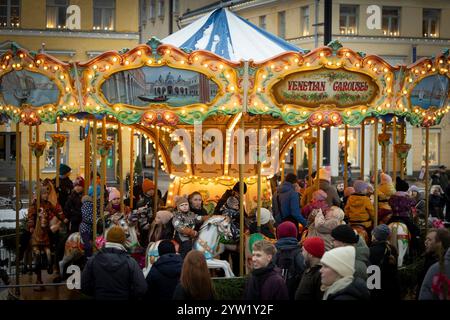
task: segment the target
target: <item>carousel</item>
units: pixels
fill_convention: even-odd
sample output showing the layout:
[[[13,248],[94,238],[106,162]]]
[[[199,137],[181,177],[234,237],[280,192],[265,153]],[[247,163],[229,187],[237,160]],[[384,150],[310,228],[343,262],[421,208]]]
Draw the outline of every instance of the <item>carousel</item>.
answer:
[[[386,172],[390,153],[393,178],[405,175],[407,158],[411,145],[406,143],[406,123],[425,128],[425,176],[428,177],[429,128],[439,123],[450,110],[448,105],[450,56],[448,50],[435,57],[423,58],[411,65],[391,65],[378,56],[353,51],[336,41],[311,51],[301,50],[255,26],[225,9],[218,9],[196,22],[161,41],[155,38],[134,48],[105,52],[86,62],[65,63],[45,53],[30,52],[13,43],[0,58],[0,115],[2,122],[15,123],[16,134],[28,129],[28,141],[16,140],[16,150],[20,150],[22,143],[28,144],[28,183],[31,191],[33,181],[40,181],[40,161],[47,142],[38,140],[40,124],[55,124],[56,132],[50,138],[56,149],[56,189],[59,184],[60,153],[66,138],[60,131],[66,122],[78,123],[86,128],[84,153],[85,185],[91,185],[91,171],[94,178],[100,171],[101,185],[105,185],[106,158],[113,145],[107,134],[108,127],[117,131],[120,194],[125,195],[123,162],[130,161],[129,199],[133,199],[133,175],[135,155],[134,136],[136,132],[152,142],[156,151],[154,181],[157,191],[159,170],[165,171],[171,178],[166,205],[173,206],[176,196],[199,191],[210,213],[222,193],[239,182],[240,200],[240,234],[244,235],[244,213],[255,212],[260,227],[261,208],[271,206],[272,186],[277,175],[284,177],[286,158],[297,143],[304,143],[308,153],[309,184],[319,188],[319,179],[312,180],[312,172],[321,168],[321,131],[326,128],[337,127],[345,129],[344,183],[347,185],[348,127],[361,127],[361,162],[365,163],[368,152],[372,152],[371,173],[366,173],[361,164],[361,179],[367,174],[373,177],[375,213],[378,211],[378,171]],[[94,221],[104,218],[104,188],[94,188]],[[19,201],[21,156],[19,152],[16,164],[16,200]],[[240,276],[244,275],[244,237],[240,237],[238,245],[240,254]],[[371,150],[365,150],[365,127],[372,130]],[[41,185],[37,183],[35,192],[38,209],[40,199]],[[158,193],[154,192],[153,211],[158,211]],[[429,198],[429,181],[425,178],[425,200]],[[440,84],[439,90],[430,93],[428,88],[435,83]],[[216,254],[205,249],[207,259],[215,260]],[[130,146],[124,146],[123,137],[130,134]],[[122,157],[125,147],[129,147],[129,160]],[[16,233],[19,234],[19,213],[17,209]],[[10,84],[17,78],[21,86],[15,87]],[[229,268],[216,261],[213,267]],[[210,221],[219,230],[220,221]],[[94,243],[98,234],[94,223]],[[381,148],[381,169],[379,165],[379,148]],[[123,212],[124,200],[122,195],[120,206]],[[294,172],[299,166],[294,159]],[[244,181],[249,191],[244,194]],[[42,94],[49,100],[39,99]],[[32,156],[36,165],[32,168]]]

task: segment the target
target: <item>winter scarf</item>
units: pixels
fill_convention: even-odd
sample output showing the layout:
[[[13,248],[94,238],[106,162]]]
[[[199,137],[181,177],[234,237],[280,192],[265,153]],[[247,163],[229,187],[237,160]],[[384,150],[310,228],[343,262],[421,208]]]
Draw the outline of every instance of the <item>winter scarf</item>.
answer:
[[[105,247],[106,248],[112,248],[124,251],[127,251],[125,247],[121,244],[112,242],[106,242]]]
[[[321,290],[324,291],[323,300],[327,300],[328,296],[344,289],[348,286],[353,282],[353,276],[345,276],[347,277],[342,277],[336,281],[330,286],[321,285]]]

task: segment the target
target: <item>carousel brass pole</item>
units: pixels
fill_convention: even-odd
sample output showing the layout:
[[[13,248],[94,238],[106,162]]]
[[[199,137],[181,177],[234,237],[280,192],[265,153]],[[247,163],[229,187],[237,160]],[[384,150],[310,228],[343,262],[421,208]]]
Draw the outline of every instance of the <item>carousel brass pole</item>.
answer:
[[[29,135],[28,140],[29,138],[28,158],[28,180],[29,200],[29,206],[31,206],[33,198],[32,181],[32,149],[31,144],[33,140],[32,141],[33,130],[31,124],[29,127]]]
[[[319,190],[319,171],[321,164],[320,154],[321,144],[321,136],[320,138],[321,131],[321,127],[317,127],[317,132],[316,157],[316,175],[315,186],[315,190]]]
[[[393,181],[396,181],[397,171],[397,155],[396,151],[395,146],[397,143],[397,119],[394,115],[393,120],[393,157],[392,164],[393,166],[392,171],[393,169],[392,177]]]
[[[130,172],[129,191],[129,197],[130,201],[129,206],[132,211],[133,207],[133,199],[134,193],[133,195],[134,179],[134,132],[134,128],[132,128],[130,134],[131,141],[130,142]]]
[[[374,125],[374,136],[373,140],[374,144],[374,226],[375,228],[378,224],[378,121],[376,118]]]
[[[297,158],[297,143],[294,143],[293,152],[293,171],[296,176],[297,174],[298,169],[297,165],[298,167]],[[297,141],[297,140],[298,139],[294,140]]]
[[[240,260],[239,268],[240,276],[244,275],[244,232],[244,228],[243,230],[244,224],[244,176],[243,171],[244,173],[245,149],[245,138],[243,139],[239,139],[240,144],[242,144],[239,149],[239,189],[240,199],[239,203],[240,207],[239,209],[240,215],[240,238],[239,240],[240,244],[239,248],[240,248],[239,252]],[[244,116],[243,112],[241,119],[241,124],[242,136],[244,136],[245,131]],[[239,142],[238,145],[239,148]]]
[[[93,247],[95,247],[95,243],[97,232],[97,196],[98,198],[97,189],[97,121],[94,117],[93,124],[92,136],[93,146],[92,160],[93,170],[93,210]],[[103,184],[100,189],[102,190],[103,188]]]
[[[425,226],[426,230],[425,234],[429,233],[428,232],[428,228],[429,208],[429,128],[427,125],[425,129],[426,134],[425,145],[425,211],[426,209]]]
[[[100,215],[102,222],[103,236],[105,233],[105,220],[104,216],[105,200],[105,196],[106,174],[106,154],[101,154],[101,178],[100,199]],[[106,139],[106,117],[105,115],[102,119],[102,140],[105,141]]]
[[[384,143],[383,142],[382,149],[382,170],[384,173],[387,172],[387,145]],[[386,134],[387,128],[387,124],[384,120],[382,128],[382,133],[385,134]]]
[[[158,198],[158,188],[159,162],[160,142],[160,131],[158,126],[156,126],[156,131],[155,152],[155,158],[154,179],[154,183],[155,189],[154,198],[153,209],[153,213],[155,216],[158,209],[159,196]]]
[[[120,212],[124,214],[124,201],[123,197],[124,195],[123,174],[123,143],[122,130],[123,128],[121,123],[119,121],[118,128],[118,146],[119,166],[119,187],[121,196],[120,207]]]
[[[312,174],[313,170],[313,146],[312,144],[308,144],[308,186],[312,186],[313,182]],[[312,136],[312,129],[310,132],[311,138]]]
[[[360,179],[363,180],[364,180],[365,168],[365,122],[364,120],[361,124],[361,145],[360,150],[361,155],[360,174]]]
[[[262,124],[262,119],[260,114],[259,116],[258,137],[258,150],[257,171],[257,222],[257,232],[261,232],[261,155],[261,148],[260,141],[261,133],[260,135]]]
[[[85,135],[85,151],[84,155],[85,157],[84,161],[85,169],[85,182],[84,195],[88,195],[88,189],[90,185],[90,173],[91,175],[90,168],[90,131],[89,133],[90,128],[88,126],[88,130],[87,135]],[[88,120],[86,120],[87,125],[89,124]]]
[[[281,167],[281,178],[280,176],[281,182],[284,182],[285,174],[285,157],[283,154],[284,159],[282,160]]]
[[[20,220],[19,210],[20,192],[20,180],[21,158],[21,139],[20,126],[20,122],[17,122],[16,125],[16,181],[15,188],[16,188],[15,192],[16,224],[16,237],[15,241],[16,247],[16,254],[15,252],[16,257],[15,261],[16,279],[16,285],[19,285],[19,273],[20,275],[19,268],[20,268],[19,259],[20,252],[19,248],[20,244],[19,240],[20,228],[19,224]],[[19,287],[16,287],[16,295],[18,296],[20,293]]]
[[[35,223],[38,223],[39,218],[39,214],[38,214],[40,206],[40,193],[41,189],[40,176],[40,165],[39,156],[34,155],[36,156],[36,214],[37,214],[36,218],[37,222]],[[37,123],[35,133],[36,131],[36,136],[35,140],[37,144],[39,141],[39,123],[38,125]]]
[[[406,158],[400,160],[400,175],[401,179],[405,179],[406,160]],[[406,128],[405,126],[405,122],[404,120],[401,124],[400,131],[400,143],[403,144],[405,143],[405,132]]]
[[[58,190],[60,183],[60,152],[61,154],[60,149],[57,145],[56,148],[56,189]],[[60,119],[61,118],[57,117],[56,122],[56,131],[59,136],[60,133]]]
[[[348,186],[348,126],[349,125],[345,124],[345,133],[344,152],[344,188],[347,188]]]

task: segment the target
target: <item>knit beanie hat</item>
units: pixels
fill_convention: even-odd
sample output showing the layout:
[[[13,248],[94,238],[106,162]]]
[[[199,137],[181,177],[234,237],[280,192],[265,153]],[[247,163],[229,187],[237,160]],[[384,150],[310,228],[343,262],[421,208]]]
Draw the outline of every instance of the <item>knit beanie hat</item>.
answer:
[[[392,183],[392,179],[388,174],[382,173],[381,172],[380,179],[380,184],[388,184]]]
[[[142,184],[142,189],[144,193],[144,194],[148,192],[149,190],[154,189],[155,189],[155,186],[152,180],[148,179],[144,179],[143,183]]]
[[[354,244],[358,242],[359,240],[359,235],[355,234],[354,230],[348,225],[340,225],[338,226],[332,230],[331,234],[334,239],[342,242],[348,244]]]
[[[355,189],[352,187],[349,187],[345,188],[344,192],[344,196],[347,197],[348,197],[353,194],[355,193]]]
[[[261,208],[260,217],[260,221],[262,225],[266,224],[271,220],[273,220],[272,213],[266,208]]]
[[[59,174],[62,176],[68,173],[72,170],[68,165],[61,163],[59,167]]]
[[[317,190],[312,193],[313,200],[318,201],[324,201],[326,200],[328,196],[326,192],[320,189],[321,190]]]
[[[336,272],[343,277],[353,276],[355,269],[355,248],[352,246],[345,246],[343,247],[335,248],[328,251],[324,254],[321,260],[322,264],[332,269]]]
[[[189,203],[187,198],[183,196],[179,196],[175,198],[175,204],[177,208],[182,204],[185,203],[189,204]]]
[[[310,237],[305,240],[303,244],[304,249],[313,256],[317,258],[321,258],[324,254],[325,250],[325,244],[323,239],[319,237]]]
[[[124,244],[126,240],[126,236],[124,230],[119,226],[114,226],[108,230],[106,237],[107,242],[111,242],[115,243]]]
[[[294,223],[290,221],[286,221],[282,223],[277,227],[277,237],[278,239],[290,237],[296,238],[297,236],[297,229]]]
[[[109,193],[109,201],[111,201],[117,198],[121,198],[120,191],[113,187],[114,188],[110,188]]]
[[[368,183],[362,180],[356,180],[353,185],[353,187],[355,191],[355,193],[362,194],[366,193],[368,188]]]
[[[156,217],[160,220],[162,224],[167,224],[173,217],[173,213],[169,211],[163,210],[156,212]]]
[[[390,234],[390,230],[388,226],[385,224],[381,224],[379,225],[373,229],[372,233],[376,240],[381,241],[386,241],[388,238]]]
[[[75,188],[75,186],[80,186],[84,188],[85,181],[83,177],[79,176],[75,179],[75,180],[73,184]]]
[[[409,188],[409,184],[398,176],[396,178],[396,184],[395,186],[397,191],[400,191],[407,192]]]
[[[329,182],[331,182],[331,174],[328,170],[324,168],[320,168],[319,171],[319,180],[325,180]]]
[[[159,243],[158,248],[158,253],[160,257],[165,254],[174,253],[176,253],[175,247],[173,243],[169,240],[163,240]]]

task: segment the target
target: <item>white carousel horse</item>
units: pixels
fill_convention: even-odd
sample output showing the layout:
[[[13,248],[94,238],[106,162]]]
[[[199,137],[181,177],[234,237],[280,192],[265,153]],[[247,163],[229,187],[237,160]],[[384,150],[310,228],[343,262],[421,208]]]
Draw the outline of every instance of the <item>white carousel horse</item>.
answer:
[[[198,239],[193,243],[193,249],[204,253],[208,267],[212,269],[218,268],[223,269],[226,277],[235,277],[228,262],[223,260],[215,259],[215,257],[219,255],[224,251],[226,246],[219,242],[221,236],[227,239],[231,238],[231,221],[228,216],[214,215],[204,222],[199,231]],[[146,268],[143,270],[145,278],[153,265],[159,257],[158,250],[158,246],[161,241],[159,241],[150,243],[146,251]]]
[[[400,222],[391,222],[388,226],[391,231],[390,243],[397,249],[398,253],[398,268],[402,267],[403,265],[404,258],[408,250],[409,246],[410,233],[406,225]]]
[[[59,262],[59,266],[62,274],[65,267],[69,263],[80,258],[84,255],[84,250],[80,233],[76,232],[70,235],[66,241],[64,255],[63,259]],[[122,217],[117,224],[123,228],[126,236],[125,248],[126,248],[132,252],[136,248],[140,246],[138,240],[135,224],[128,222],[126,218],[122,216]],[[98,236],[95,245],[97,249],[101,249],[104,244],[104,240],[103,236]],[[109,230],[114,224],[106,230],[105,234],[105,238]]]

